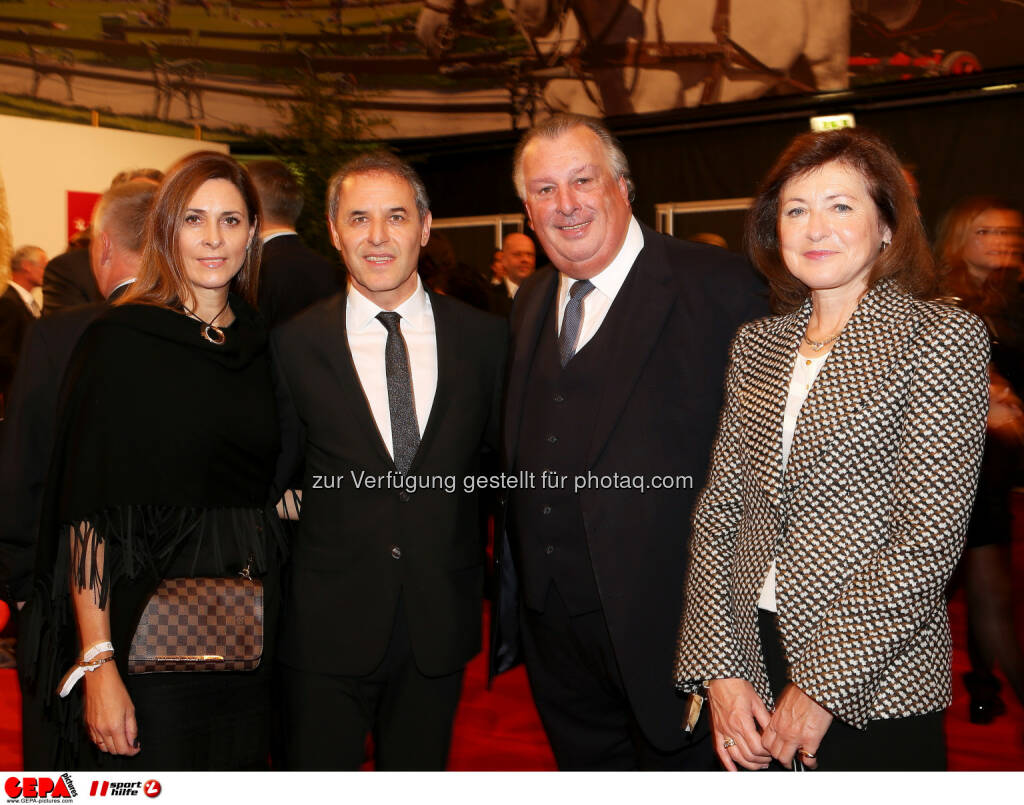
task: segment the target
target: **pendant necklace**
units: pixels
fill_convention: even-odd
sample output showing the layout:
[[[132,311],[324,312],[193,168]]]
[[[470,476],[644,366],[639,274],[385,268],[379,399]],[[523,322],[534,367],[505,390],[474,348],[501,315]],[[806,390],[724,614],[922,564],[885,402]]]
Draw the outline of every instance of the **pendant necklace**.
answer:
[[[196,319],[201,322],[200,335],[207,341],[215,345],[224,345],[226,337],[222,329],[213,324],[224,312],[228,306],[229,300],[226,300],[224,305],[218,313],[208,322],[205,321],[186,306],[182,305],[183,308],[188,315]]]

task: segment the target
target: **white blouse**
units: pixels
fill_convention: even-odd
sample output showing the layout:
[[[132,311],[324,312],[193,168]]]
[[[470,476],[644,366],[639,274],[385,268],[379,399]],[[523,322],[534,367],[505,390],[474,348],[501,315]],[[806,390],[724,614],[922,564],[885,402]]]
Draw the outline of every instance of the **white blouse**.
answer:
[[[815,380],[829,353],[815,358],[808,358],[797,352],[783,419],[782,442],[782,466],[784,475],[794,435],[800,410]],[[776,566],[774,558],[768,569],[757,606],[761,609],[776,612],[777,608],[775,595],[776,587]]]

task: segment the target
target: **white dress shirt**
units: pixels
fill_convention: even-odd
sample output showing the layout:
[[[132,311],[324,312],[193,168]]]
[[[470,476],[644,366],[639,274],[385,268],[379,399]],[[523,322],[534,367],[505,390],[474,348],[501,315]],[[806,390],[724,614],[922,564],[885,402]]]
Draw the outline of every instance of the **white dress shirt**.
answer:
[[[507,277],[503,277],[503,281],[507,294],[510,299],[514,299],[518,291],[520,286]]]
[[[782,444],[782,466],[784,475],[790,452],[801,407],[808,396],[809,392],[829,353],[815,358],[808,358],[797,352],[783,419]],[[777,612],[776,591],[776,566],[774,558],[770,565],[762,588],[757,606],[768,611]]]
[[[19,295],[33,317],[39,318],[41,314],[41,309],[31,292],[27,290],[16,282],[11,281],[10,285]]]
[[[579,352],[592,338],[599,329],[637,257],[644,247],[643,233],[637,220],[631,217],[625,240],[619,251],[608,266],[590,280],[595,288],[583,300],[583,316],[575,352]],[[560,274],[558,297],[558,314],[557,327],[560,334],[564,312],[569,300],[569,290],[576,281],[564,274]]]
[[[393,458],[393,446],[385,360],[387,330],[376,317],[383,309],[365,297],[349,283],[346,305],[346,325],[348,342],[355,368],[381,437]],[[401,316],[400,328],[406,344],[410,365],[417,422],[421,437],[429,416],[437,386],[438,366],[434,317],[429,298],[417,276],[417,285],[413,295],[394,310]]]

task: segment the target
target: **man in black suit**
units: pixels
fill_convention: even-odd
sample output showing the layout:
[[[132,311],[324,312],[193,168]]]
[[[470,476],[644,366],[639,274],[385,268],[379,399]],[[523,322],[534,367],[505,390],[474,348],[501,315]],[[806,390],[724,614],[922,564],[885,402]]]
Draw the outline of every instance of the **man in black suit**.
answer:
[[[45,483],[55,435],[59,391],[68,362],[82,333],[106,308],[106,303],[82,306],[40,319],[30,330],[23,346],[20,370],[11,390],[7,419],[0,426],[0,596],[14,609],[30,595],[37,534]],[[110,302],[117,298],[134,279],[141,263],[143,231],[157,189],[153,183],[132,182],[111,188],[102,196],[93,213],[93,237],[90,248],[97,286]],[[54,761],[44,751],[54,743],[43,735],[47,727],[39,711],[33,690],[23,690],[23,743],[25,768],[50,768]]]
[[[768,310],[760,286],[746,262],[730,253],[665,237],[638,223],[631,213],[632,186],[625,156],[605,127],[592,119],[560,114],[525,133],[516,151],[515,180],[531,224],[552,264],[524,281],[514,309],[504,438],[506,471],[535,473],[538,483],[511,493],[499,573],[494,670],[499,672],[516,661],[519,637],[535,700],[559,766],[564,769],[711,769],[716,763],[704,721],[689,736],[683,732],[684,703],[674,692],[671,674],[683,590],[690,511],[703,482],[720,406],[728,344],[739,323]],[[521,607],[515,606],[515,570]]]
[[[308,248],[294,230],[303,206],[302,189],[292,173],[284,164],[274,160],[261,160],[248,164],[247,169],[259,193],[263,217],[261,222],[262,252],[259,296],[259,306],[269,329],[287,320],[316,302],[337,293],[344,285],[343,273],[339,266]]]
[[[36,246],[22,246],[11,257],[11,281],[0,297],[0,416],[4,415],[2,402],[6,399],[14,375],[22,342],[31,324],[41,313],[39,306],[32,295],[32,291],[41,284],[46,261],[45,251]]]
[[[489,311],[498,315],[507,316],[511,311],[514,298],[522,282],[535,271],[536,263],[536,248],[531,238],[524,233],[512,232],[505,235],[500,253],[501,270],[500,280],[497,284],[491,283],[490,290]]]
[[[330,233],[349,271],[348,291],[318,304],[276,330],[271,339],[282,423],[282,455],[277,485],[284,490],[304,458],[300,530],[293,544],[279,651],[282,666],[286,766],[294,770],[358,769],[364,758],[366,734],[373,733],[377,769],[444,769],[464,665],[480,648],[484,551],[477,506],[477,482],[482,450],[496,446],[506,339],[505,322],[452,299],[426,291],[416,271],[418,254],[429,238],[431,218],[424,186],[410,166],[387,154],[370,154],[350,162],[331,178],[328,193]]]

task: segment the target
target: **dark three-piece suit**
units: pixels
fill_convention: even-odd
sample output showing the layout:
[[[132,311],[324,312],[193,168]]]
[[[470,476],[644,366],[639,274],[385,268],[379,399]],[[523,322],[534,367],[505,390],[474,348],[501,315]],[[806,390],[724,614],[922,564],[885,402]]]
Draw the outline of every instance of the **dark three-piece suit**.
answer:
[[[507,472],[550,471],[566,479],[563,489],[544,488],[539,479],[532,489],[512,491],[506,508],[506,540],[499,558],[500,593],[496,606],[492,646],[492,670],[499,673],[515,663],[523,647],[537,705],[561,768],[636,768],[630,758],[609,759],[611,750],[597,745],[603,717],[598,713],[591,727],[563,723],[559,709],[591,708],[576,668],[560,668],[558,639],[543,645],[535,617],[555,605],[563,617],[601,632],[610,648],[582,658],[619,687],[631,713],[622,726],[656,755],[674,756],[691,742],[682,732],[683,702],[674,692],[672,672],[686,566],[686,549],[692,505],[703,483],[722,399],[723,379],[729,343],[739,324],[767,311],[765,292],[744,260],[725,250],[675,240],[642,227],[644,244],[597,332],[563,368],[558,360],[556,304],[559,274],[549,266],[526,280],[518,292],[512,318],[512,340],[504,430],[504,459]],[[693,742],[700,759],[680,766],[703,768],[712,762],[707,740]]]

